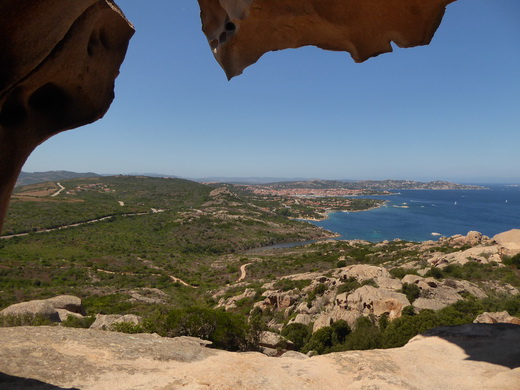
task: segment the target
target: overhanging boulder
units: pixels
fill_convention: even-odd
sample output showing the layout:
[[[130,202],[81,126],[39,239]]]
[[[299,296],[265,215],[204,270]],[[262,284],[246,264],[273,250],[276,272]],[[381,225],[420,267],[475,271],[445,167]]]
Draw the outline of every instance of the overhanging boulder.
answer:
[[[118,74],[134,29],[117,6],[111,0],[48,0],[34,1],[2,0],[0,6],[0,99],[0,230],[4,218],[9,198],[23,164],[35,147],[59,132],[81,126],[101,118],[108,109],[114,97],[114,81]]]
[[[254,63],[266,52],[312,45],[327,50],[348,51],[356,62],[362,62],[373,56],[392,51],[391,41],[400,47],[410,47],[429,44],[442,19],[447,5],[456,0],[315,0],[199,0],[203,30],[216,59],[222,67],[229,79],[242,73],[245,68]]]

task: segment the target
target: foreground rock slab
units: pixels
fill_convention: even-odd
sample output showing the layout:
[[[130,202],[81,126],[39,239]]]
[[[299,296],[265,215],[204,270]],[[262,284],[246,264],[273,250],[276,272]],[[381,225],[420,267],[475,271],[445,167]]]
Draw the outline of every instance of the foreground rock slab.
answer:
[[[344,352],[309,358],[291,357],[270,358],[258,353],[234,353],[206,348],[198,339],[184,338],[170,339],[148,334],[132,335],[92,330],[57,327],[24,327],[0,329],[0,388],[5,389],[127,389],[309,389],[487,389],[518,390],[520,382],[520,326],[507,324],[470,324],[462,326],[438,328],[415,338],[402,348],[381,350]]]

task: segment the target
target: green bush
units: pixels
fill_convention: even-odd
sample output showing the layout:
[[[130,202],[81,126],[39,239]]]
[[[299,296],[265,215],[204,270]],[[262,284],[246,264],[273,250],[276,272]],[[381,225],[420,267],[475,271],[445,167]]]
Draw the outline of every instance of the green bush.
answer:
[[[429,271],[425,274],[425,277],[433,277],[437,279],[442,279],[443,277],[443,273],[439,268],[432,266]]]
[[[333,339],[333,329],[330,327],[323,327],[313,333],[310,339],[301,350],[302,353],[307,353],[310,351],[314,351],[319,354],[328,353],[330,349],[333,345],[332,341]]]
[[[49,319],[41,315],[24,314],[22,315],[0,315],[0,327],[30,326],[56,325],[58,324],[53,322]]]
[[[95,320],[95,316],[77,317],[72,315],[68,315],[66,320],[62,321],[61,324],[62,326],[76,328],[89,328]]]
[[[411,338],[420,333],[441,325],[441,321],[437,317],[436,313],[430,310],[422,310],[419,314],[412,316],[403,316],[392,321],[385,330],[382,335],[382,347],[387,348],[400,347],[406,344]]]
[[[389,271],[392,276],[398,279],[402,279],[403,278],[407,275],[411,274],[412,275],[417,275],[417,274],[416,270],[407,268],[397,267],[398,268],[394,268]]]
[[[379,348],[381,347],[381,331],[376,325],[375,326],[369,317],[360,317],[356,322],[354,331],[348,335],[342,344],[335,347],[332,351],[359,350],[363,350]]]
[[[503,259],[504,264],[509,265],[510,265],[519,269],[520,269],[520,253],[519,253],[514,256],[509,258],[507,258]]]
[[[340,285],[339,286],[337,292],[338,294],[352,291],[362,286],[361,285],[354,277],[351,277],[347,279]]]
[[[312,326],[305,325],[300,323],[293,323],[284,327],[281,332],[281,335],[285,337],[294,343],[296,349],[299,350],[308,342],[312,332]]]
[[[275,282],[274,287],[275,289],[285,291],[289,291],[294,289],[298,289],[300,290],[310,285],[312,281],[307,279],[303,280],[297,280],[287,279],[283,278],[285,279],[280,279]]]
[[[376,281],[375,280],[371,278],[371,279],[364,280],[361,284],[361,286],[371,286],[377,288],[379,287]]]
[[[410,303],[413,303],[420,295],[420,288],[414,283],[404,283],[402,286],[401,292],[406,295]]]
[[[323,327],[316,331],[302,349],[301,352],[306,353],[310,351],[315,351],[320,354],[331,352],[334,347],[343,343],[350,333],[351,329],[347,323],[343,319],[335,322],[329,327]]]
[[[159,334],[170,337],[185,336],[190,336],[212,341],[214,347],[233,351],[255,349],[254,340],[255,336],[254,331],[248,324],[245,316],[214,309],[199,307],[192,307],[187,309],[179,309],[170,311],[163,320],[162,323],[152,324],[148,323],[152,328],[152,332],[156,329]]]
[[[310,307],[310,306],[315,299],[319,296],[323,295],[323,294],[327,289],[327,285],[323,283],[319,283],[308,295],[307,300],[307,306]]]

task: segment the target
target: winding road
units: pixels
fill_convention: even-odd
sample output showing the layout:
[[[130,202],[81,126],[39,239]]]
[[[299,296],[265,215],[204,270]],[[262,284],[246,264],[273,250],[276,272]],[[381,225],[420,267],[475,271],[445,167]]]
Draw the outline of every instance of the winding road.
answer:
[[[116,214],[110,215],[95,219],[62,226],[46,229],[36,231],[30,233],[46,233],[58,230],[61,230],[69,228],[76,227],[88,224],[104,221],[117,216],[124,216],[122,217],[132,216],[147,215],[151,213],[129,213],[127,214]],[[0,236],[0,239],[10,239],[10,238],[26,236],[30,234],[29,232],[20,233],[16,234]]]
[[[239,278],[238,278],[236,282],[239,282],[245,279],[247,275],[247,274],[246,270],[247,266],[251,265],[253,263],[246,263],[248,264],[243,264],[240,268],[241,274]]]

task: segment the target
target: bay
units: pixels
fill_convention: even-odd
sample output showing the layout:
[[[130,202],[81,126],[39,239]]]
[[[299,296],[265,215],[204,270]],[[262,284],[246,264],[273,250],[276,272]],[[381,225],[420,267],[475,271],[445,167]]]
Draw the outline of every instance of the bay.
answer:
[[[335,212],[330,214],[328,219],[311,223],[342,235],[338,239],[361,239],[373,242],[398,238],[411,241],[422,241],[439,239],[439,235],[450,236],[457,234],[465,235],[468,231],[475,230],[491,237],[495,234],[515,228],[520,228],[520,187],[516,186],[495,185],[491,186],[487,185],[488,190],[399,190],[396,195],[384,196],[375,196],[370,198],[387,200],[386,205],[377,209],[360,212]]]

